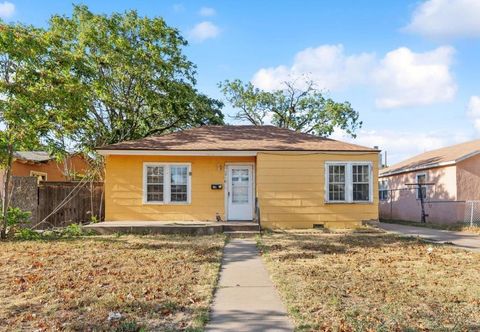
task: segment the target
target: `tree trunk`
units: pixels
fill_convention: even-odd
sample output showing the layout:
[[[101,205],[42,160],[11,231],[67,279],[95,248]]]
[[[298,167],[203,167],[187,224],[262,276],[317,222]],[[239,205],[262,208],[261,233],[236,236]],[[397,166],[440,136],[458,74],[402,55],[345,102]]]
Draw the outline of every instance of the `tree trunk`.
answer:
[[[9,205],[9,187],[11,175],[11,171],[13,159],[13,146],[8,144],[7,151],[8,154],[7,158],[7,162],[5,170],[3,185],[2,209],[2,227],[0,233],[0,238],[5,239],[7,234],[7,217]]]

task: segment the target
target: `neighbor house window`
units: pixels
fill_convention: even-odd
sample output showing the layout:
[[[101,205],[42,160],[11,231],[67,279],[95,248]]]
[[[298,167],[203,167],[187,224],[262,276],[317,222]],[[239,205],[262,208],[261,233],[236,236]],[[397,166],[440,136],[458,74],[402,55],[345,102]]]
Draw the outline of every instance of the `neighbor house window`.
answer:
[[[426,199],[427,195],[427,189],[425,185],[422,185],[422,187],[417,186],[416,193],[417,200],[418,199],[422,199],[420,198]],[[418,184],[422,184],[426,183],[426,174],[424,173],[420,173],[422,174],[416,174],[416,183]]]
[[[38,183],[42,181],[47,181],[47,173],[43,172],[35,171],[30,171],[30,176],[35,177],[37,177],[37,181]]]
[[[385,180],[383,180],[379,182],[379,199],[380,201],[384,201],[388,200],[388,188],[387,181]]]
[[[326,196],[328,202],[372,202],[372,164],[369,162],[326,162]]]
[[[163,164],[146,163],[144,166],[144,203],[190,203],[190,164]]]

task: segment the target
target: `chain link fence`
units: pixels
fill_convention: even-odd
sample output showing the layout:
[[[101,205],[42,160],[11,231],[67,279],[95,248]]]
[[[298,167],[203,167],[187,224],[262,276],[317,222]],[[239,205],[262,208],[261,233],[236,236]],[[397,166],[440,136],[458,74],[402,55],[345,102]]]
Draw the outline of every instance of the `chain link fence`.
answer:
[[[468,226],[472,227],[477,226],[475,227],[480,227],[480,201],[476,200],[465,201],[465,204],[464,223]]]

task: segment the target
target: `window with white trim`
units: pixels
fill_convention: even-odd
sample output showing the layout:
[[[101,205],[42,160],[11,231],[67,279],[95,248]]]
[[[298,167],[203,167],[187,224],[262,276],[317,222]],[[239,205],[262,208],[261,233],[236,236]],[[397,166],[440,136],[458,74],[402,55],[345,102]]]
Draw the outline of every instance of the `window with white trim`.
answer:
[[[327,162],[325,167],[326,191],[326,202],[372,202],[372,164],[369,162]]]
[[[190,201],[190,164],[163,164],[146,163],[144,166],[144,203],[189,203]]]

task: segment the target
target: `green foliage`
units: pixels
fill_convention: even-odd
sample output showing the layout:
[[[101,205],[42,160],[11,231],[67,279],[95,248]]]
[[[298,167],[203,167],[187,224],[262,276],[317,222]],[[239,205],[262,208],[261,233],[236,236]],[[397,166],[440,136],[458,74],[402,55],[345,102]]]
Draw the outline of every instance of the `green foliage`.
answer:
[[[84,231],[79,224],[71,224],[63,228],[51,230],[37,231],[33,230],[29,228],[19,228],[15,229],[14,238],[18,240],[23,240],[27,241],[32,240],[54,240],[92,235],[92,232]]]
[[[24,211],[17,207],[9,207],[7,213],[7,226],[10,227],[17,227],[28,222],[30,217],[31,213],[30,211]]]
[[[26,241],[36,240],[40,240],[45,237],[40,233],[34,230],[27,228],[21,228],[17,230],[17,231],[14,235],[15,239]]]
[[[72,65],[73,58],[57,47],[58,40],[52,34],[45,30],[19,24],[13,25],[0,24],[0,93],[3,97],[0,101],[0,108],[2,127],[0,138],[0,161],[4,167],[8,159],[8,146],[14,147],[12,151],[37,148],[48,145],[54,150],[58,145],[58,139],[63,138],[67,133],[72,133],[83,116],[84,92],[79,82],[70,70]]]
[[[99,221],[99,220],[98,216],[94,215],[93,214],[90,218],[90,223],[98,223]]]
[[[97,15],[88,10],[87,6],[74,6],[72,17],[52,16],[50,23],[50,31],[59,39],[59,45],[64,52],[75,58],[73,71],[85,90],[87,119],[76,133],[76,139],[84,149],[91,150],[96,147],[121,141],[142,138],[149,135],[168,132],[192,126],[223,123],[222,103],[197,92],[195,88],[195,67],[181,51],[188,44],[177,30],[167,25],[162,18],[149,18],[139,16],[136,11],[130,11],[108,15]]]
[[[62,230],[64,232],[62,232],[64,237],[75,237],[84,235],[84,233],[80,225],[78,224],[70,224]]]
[[[238,120],[247,121],[255,125],[261,125],[265,123],[265,119],[270,119],[273,125],[280,127],[327,137],[332,134],[335,129],[342,129],[354,137],[356,130],[360,128],[362,123],[359,119],[359,114],[351,106],[349,102],[338,103],[329,98],[325,98],[321,91],[315,88],[313,82],[301,82],[302,88],[297,88],[297,82],[284,82],[286,88],[269,92],[257,88],[251,83],[244,83],[238,79],[231,81],[227,80],[219,84],[219,87],[229,103],[238,110],[234,118]]]

